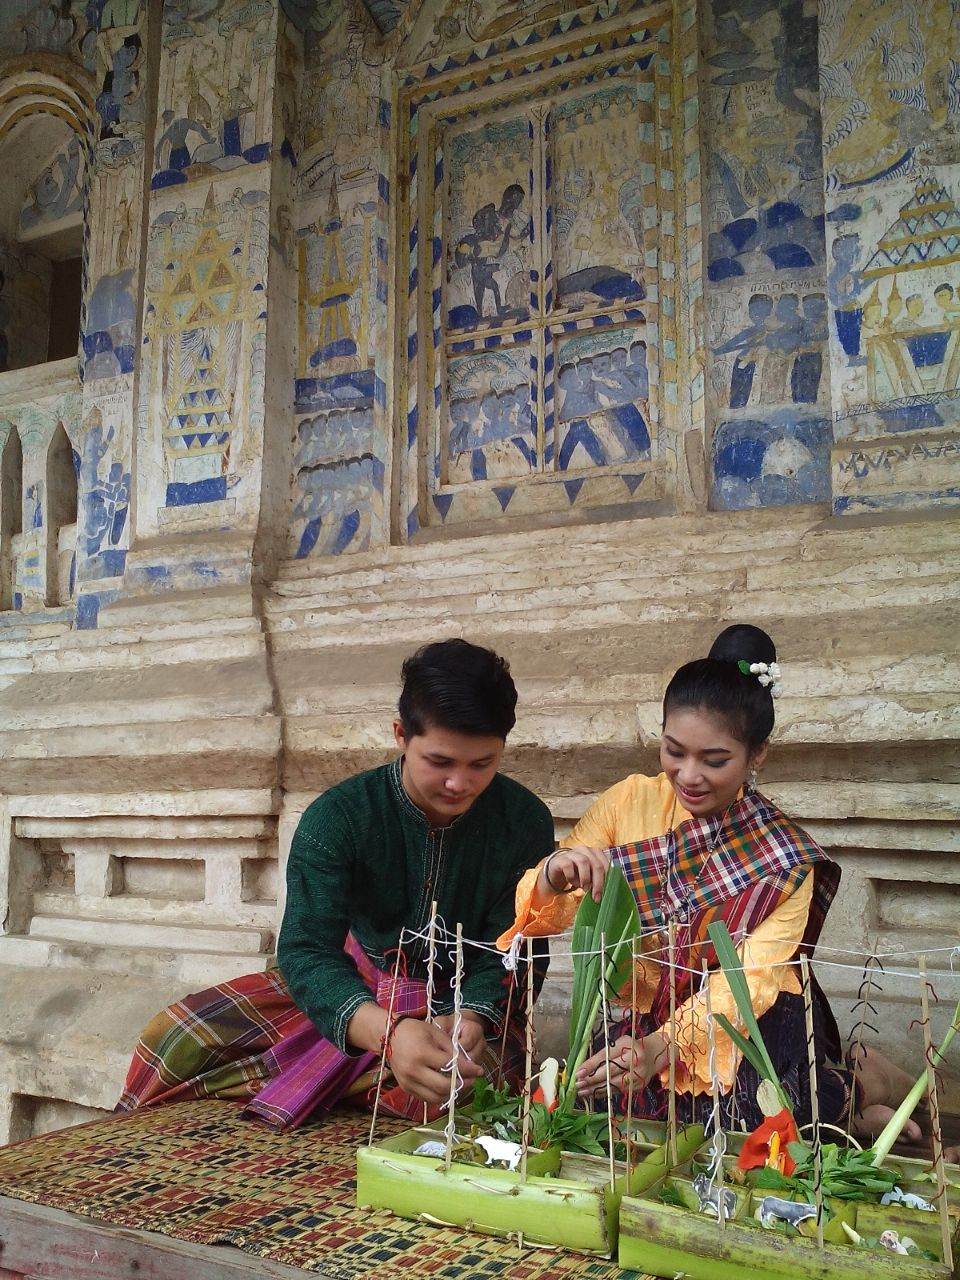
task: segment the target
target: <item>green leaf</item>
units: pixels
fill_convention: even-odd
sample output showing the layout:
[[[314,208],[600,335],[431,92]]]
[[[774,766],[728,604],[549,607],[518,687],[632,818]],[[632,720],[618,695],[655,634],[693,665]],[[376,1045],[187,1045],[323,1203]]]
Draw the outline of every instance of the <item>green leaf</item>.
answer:
[[[559,1110],[570,1112],[576,1097],[576,1072],[587,1056],[592,1030],[603,995],[612,996],[630,976],[630,943],[640,932],[640,923],[635,900],[621,870],[612,865],[608,870],[599,904],[586,895],[580,903],[573,929],[574,977],[571,1000],[569,1049],[564,1079],[559,1098]],[[605,946],[604,956],[600,955],[601,943]]]
[[[782,1087],[759,1029],[742,964],[726,925],[723,921],[715,921],[708,926],[708,934],[714,946],[718,959],[735,1000],[742,1021],[762,1063],[762,1070],[751,1057],[751,1062],[762,1076],[770,1081],[776,1088],[785,1108],[792,1113],[792,1106]],[[729,1034],[729,1021],[717,1015],[717,1022],[726,1023],[723,1029]]]

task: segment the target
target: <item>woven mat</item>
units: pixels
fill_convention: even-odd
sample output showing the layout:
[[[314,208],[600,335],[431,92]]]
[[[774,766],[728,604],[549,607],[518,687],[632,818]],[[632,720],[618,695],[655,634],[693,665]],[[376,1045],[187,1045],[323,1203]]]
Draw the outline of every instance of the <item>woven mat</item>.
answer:
[[[358,1213],[355,1207],[355,1151],[367,1138],[369,1118],[357,1112],[343,1112],[285,1135],[241,1118],[236,1104],[200,1100],[104,1119],[0,1149],[0,1194],[91,1217],[116,1226],[145,1229],[200,1244],[227,1245],[336,1280],[465,1280],[472,1277],[503,1277],[512,1280],[636,1280],[638,1272],[620,1271],[615,1264],[574,1254],[532,1249],[520,1253],[516,1247],[479,1235],[412,1224],[383,1212]],[[377,1125],[380,1137],[401,1129],[402,1122],[386,1120]]]

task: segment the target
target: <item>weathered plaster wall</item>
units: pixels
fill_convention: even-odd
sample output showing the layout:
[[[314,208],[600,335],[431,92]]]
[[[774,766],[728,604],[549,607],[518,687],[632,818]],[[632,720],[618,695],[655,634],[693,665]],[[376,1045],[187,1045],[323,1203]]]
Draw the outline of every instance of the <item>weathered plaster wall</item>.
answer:
[[[0,372],[0,459],[23,455],[15,483],[0,487],[0,586],[14,586],[0,633],[0,1140],[112,1105],[138,1026],[184,989],[267,965],[282,907],[282,865],[299,813],[320,788],[390,755],[389,723],[402,656],[434,635],[465,634],[505,651],[521,684],[521,712],[508,769],[547,798],[564,831],[600,790],[631,770],[656,768],[657,702],[668,674],[734,618],[767,625],[780,645],[788,683],[764,785],[842,860],[846,880],[826,940],[855,951],[928,948],[941,995],[952,980],[943,954],[957,935],[957,585],[958,213],[956,2],[761,0],[510,0],[348,0],[99,0],[92,4],[16,0],[0,16],[0,163],[29,150],[22,186],[0,197],[0,232],[16,264],[0,288],[0,329],[11,351],[41,350],[12,300],[28,292],[28,256],[82,218],[85,283],[79,359]],[[885,1041],[912,1067],[910,982],[889,978],[880,1007]],[[566,975],[558,968],[540,1010],[552,1035],[561,1024]],[[840,969],[823,975],[845,1022],[857,982]],[[76,479],[76,525],[64,515]]]

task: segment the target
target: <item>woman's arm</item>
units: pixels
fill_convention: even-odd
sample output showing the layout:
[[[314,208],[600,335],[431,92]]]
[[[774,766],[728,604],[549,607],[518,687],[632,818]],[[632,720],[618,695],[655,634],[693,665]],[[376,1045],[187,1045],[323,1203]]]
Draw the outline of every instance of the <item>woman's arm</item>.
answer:
[[[811,871],[796,891],[761,923],[736,949],[741,958],[754,1012],[758,1019],[770,1009],[782,991],[798,992],[800,988],[793,970],[786,965],[795,955],[805,932],[812,895],[814,875]],[[682,1088],[693,1093],[708,1092],[711,1086],[705,997],[698,992],[678,1007],[676,1015],[678,1066],[682,1066]],[[715,1065],[721,1087],[725,1090],[733,1085],[741,1056],[727,1035],[717,1026]],[[714,971],[708,979],[713,1014],[724,1014],[735,1027],[738,1017],[736,1003],[726,978],[721,971]],[[664,1023],[659,1032],[669,1038],[669,1023]]]

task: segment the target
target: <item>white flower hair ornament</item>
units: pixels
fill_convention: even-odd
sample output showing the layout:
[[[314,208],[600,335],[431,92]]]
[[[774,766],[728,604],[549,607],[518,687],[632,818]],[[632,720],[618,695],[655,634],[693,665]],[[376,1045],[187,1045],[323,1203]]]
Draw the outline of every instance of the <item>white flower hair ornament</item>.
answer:
[[[772,697],[777,698],[781,691],[781,668],[777,662],[770,663],[758,662],[749,663],[741,659],[736,665],[743,674],[756,676],[761,686],[769,688]]]

